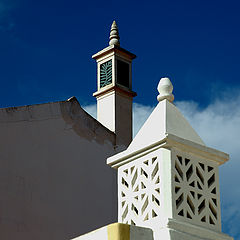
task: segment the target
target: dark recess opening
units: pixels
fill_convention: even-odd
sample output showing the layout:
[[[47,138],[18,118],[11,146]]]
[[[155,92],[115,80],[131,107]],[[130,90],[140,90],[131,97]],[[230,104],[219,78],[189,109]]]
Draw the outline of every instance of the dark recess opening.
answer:
[[[129,88],[129,64],[120,60],[117,60],[117,83],[128,88]]]

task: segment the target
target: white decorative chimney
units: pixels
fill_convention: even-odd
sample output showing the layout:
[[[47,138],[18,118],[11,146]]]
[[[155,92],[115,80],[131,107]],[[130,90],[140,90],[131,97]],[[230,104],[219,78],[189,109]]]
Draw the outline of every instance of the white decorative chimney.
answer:
[[[117,139],[117,145],[123,145],[128,146],[132,140],[132,100],[136,93],[132,91],[132,72],[131,68],[132,60],[137,56],[120,47],[118,28],[114,20],[111,28],[109,46],[91,57],[97,61],[97,91],[93,94],[97,99],[97,120],[112,131],[116,133]]]
[[[132,142],[127,150],[107,159],[107,163],[114,168],[118,169],[118,222],[153,228],[155,239],[174,240],[184,239],[188,240],[192,239],[196,240],[205,239],[229,240],[233,238],[221,232],[221,219],[219,185],[219,166],[224,163],[229,159],[228,155],[217,150],[207,147],[198,135],[172,102],[175,98],[172,94],[173,87],[169,78],[162,78],[158,86],[159,94],[157,98],[159,103]]]

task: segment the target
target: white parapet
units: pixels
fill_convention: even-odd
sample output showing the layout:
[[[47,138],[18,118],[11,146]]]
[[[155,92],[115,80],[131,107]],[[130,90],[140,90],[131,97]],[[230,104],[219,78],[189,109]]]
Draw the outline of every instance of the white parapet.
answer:
[[[73,239],[74,240],[153,240],[153,233],[151,229],[147,228],[130,225],[119,223],[115,223],[108,225],[96,230],[78,237]]]

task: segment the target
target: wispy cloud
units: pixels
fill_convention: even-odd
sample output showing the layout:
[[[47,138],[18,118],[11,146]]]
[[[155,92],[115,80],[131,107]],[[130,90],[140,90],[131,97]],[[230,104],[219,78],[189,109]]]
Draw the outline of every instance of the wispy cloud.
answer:
[[[89,105],[83,106],[84,110],[88,112],[89,114],[95,118],[97,118],[97,108],[96,104],[91,104],[93,105]]]
[[[206,108],[202,109],[199,107],[198,103],[190,101],[180,101],[175,103],[176,105],[187,119],[203,140],[207,146],[212,147],[230,154],[230,161],[220,167],[220,181],[221,199],[222,215],[223,231],[229,234],[235,238],[235,240],[240,240],[240,230],[239,226],[240,218],[240,209],[239,205],[240,199],[240,191],[238,178],[240,169],[240,162],[239,158],[240,150],[240,142],[239,138],[240,132],[240,92],[235,89],[233,95],[233,91],[229,91],[219,95],[221,98],[216,99],[210,104]],[[152,111],[154,107],[135,103],[133,107],[134,136],[137,133]],[[88,112],[96,118],[96,105],[85,106],[85,108]]]
[[[133,136],[135,136],[142,126],[149,116],[152,111],[153,111],[154,107],[150,106],[142,105],[143,104],[134,103],[133,106]]]
[[[239,226],[240,216],[240,189],[238,185],[238,178],[240,167],[239,155],[240,151],[240,142],[239,138],[240,132],[240,91],[235,91],[236,94],[232,95],[232,91],[221,95],[222,99],[217,99],[204,109],[200,109],[197,103],[193,102],[177,102],[176,104],[181,111],[208,146],[213,147],[221,151],[227,152],[230,156],[230,161],[220,167],[220,181],[221,199],[222,215],[223,231],[233,236],[236,240],[240,240],[240,230]]]

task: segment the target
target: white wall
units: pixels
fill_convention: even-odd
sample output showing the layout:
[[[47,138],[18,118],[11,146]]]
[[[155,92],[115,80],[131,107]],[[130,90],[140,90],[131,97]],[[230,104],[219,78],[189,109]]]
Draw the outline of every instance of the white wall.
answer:
[[[114,154],[115,135],[106,129],[84,111],[74,97],[71,101],[29,106],[17,108],[0,109],[0,239],[9,240],[18,239],[53,240],[70,239],[117,220],[116,173],[105,164],[106,157]]]

